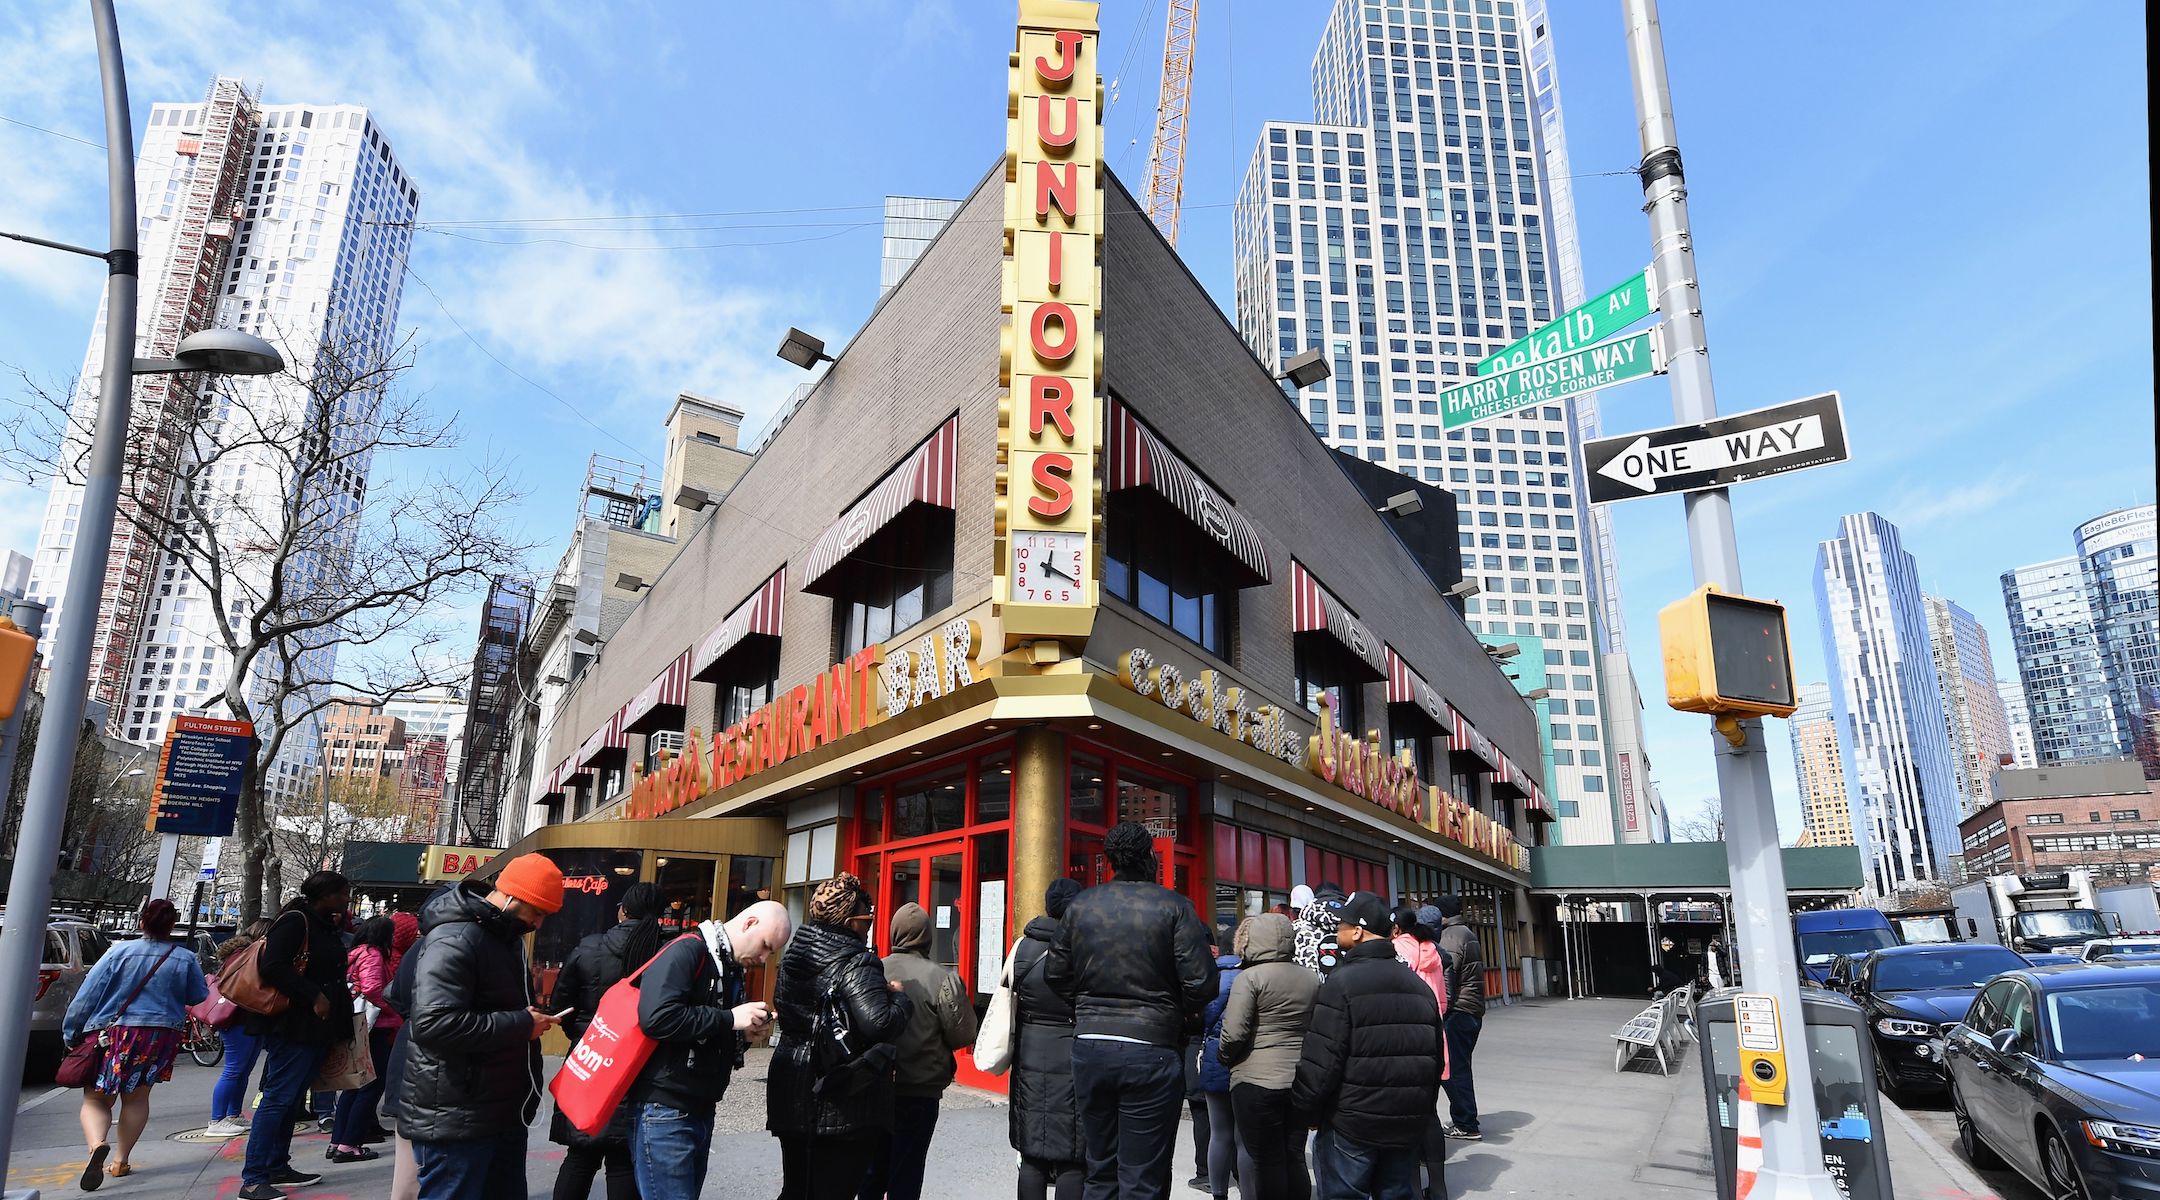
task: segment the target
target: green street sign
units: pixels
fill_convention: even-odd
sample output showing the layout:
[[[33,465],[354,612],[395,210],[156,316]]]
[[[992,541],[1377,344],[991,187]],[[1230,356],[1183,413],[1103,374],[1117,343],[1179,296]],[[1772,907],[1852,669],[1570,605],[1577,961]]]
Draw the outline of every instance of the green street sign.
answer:
[[[1476,372],[1483,377],[1506,367],[1518,367],[1572,352],[1604,340],[1656,311],[1657,303],[1651,287],[1648,267],[1619,284],[1570,310],[1527,337],[1500,350],[1480,361]]]
[[[1595,390],[1662,371],[1654,345],[1654,329],[1593,345],[1567,354],[1502,370],[1439,394],[1445,429],[1456,429],[1527,407]]]

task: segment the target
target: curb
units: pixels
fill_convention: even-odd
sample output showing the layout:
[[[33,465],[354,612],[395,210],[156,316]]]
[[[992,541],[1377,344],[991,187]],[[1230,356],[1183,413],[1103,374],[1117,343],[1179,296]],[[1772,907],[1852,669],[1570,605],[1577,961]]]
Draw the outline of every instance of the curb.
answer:
[[[2000,1200],[1999,1193],[1977,1175],[1972,1168],[1949,1147],[1941,1145],[1908,1114],[1904,1108],[1885,1096],[1880,1096],[1883,1109],[1896,1121],[1905,1135],[1915,1142],[1929,1159],[1953,1184],[1967,1195],[1984,1200]]]

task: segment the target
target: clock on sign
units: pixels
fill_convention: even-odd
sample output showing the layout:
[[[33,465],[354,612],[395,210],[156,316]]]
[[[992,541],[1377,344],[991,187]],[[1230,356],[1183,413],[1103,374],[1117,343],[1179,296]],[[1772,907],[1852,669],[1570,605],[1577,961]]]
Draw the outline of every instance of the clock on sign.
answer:
[[[1039,602],[1080,604],[1086,602],[1086,538],[1078,531],[1015,530],[1012,535],[1012,595],[1014,599]]]

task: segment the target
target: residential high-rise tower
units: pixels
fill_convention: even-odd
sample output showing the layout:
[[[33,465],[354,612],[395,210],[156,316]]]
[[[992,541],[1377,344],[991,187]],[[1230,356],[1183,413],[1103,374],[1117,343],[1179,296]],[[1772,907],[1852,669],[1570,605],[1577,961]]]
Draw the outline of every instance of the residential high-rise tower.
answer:
[[[351,105],[263,104],[235,79],[219,78],[201,103],[156,103],[150,110],[137,167],[142,249],[138,354],[168,356],[186,334],[214,326],[251,332],[277,345],[291,373],[219,380],[218,397],[261,414],[293,410],[308,394],[299,383],[332,347],[346,365],[379,362],[391,345],[418,195],[367,109]],[[122,513],[107,569],[93,658],[92,698],[110,706],[110,731],[133,742],[157,742],[175,713],[211,708],[229,663],[200,583]],[[195,411],[210,400],[198,375],[146,376],[137,379],[126,504],[168,505],[191,438],[215,428]],[[59,480],[51,490],[30,592],[56,606],[65,589],[82,488]],[[244,453],[221,457],[216,483],[233,513],[272,512],[292,488],[272,454]],[[104,331],[102,306],[88,346],[73,428],[85,435],[95,410]],[[353,453],[322,505],[357,512],[371,470],[366,453]],[[304,742],[293,750],[303,760],[316,751]],[[246,580],[235,586],[258,591],[266,580]]]
[[[1322,351],[1331,377],[1286,393],[1319,436],[1335,447],[1455,492],[1464,578],[1482,590],[1465,601],[1466,620],[1490,643],[1537,637],[1546,656],[1552,791],[1565,844],[1654,839],[1665,826],[1633,721],[1624,745],[1612,743],[1608,708],[1630,713],[1637,700],[1626,672],[1608,672],[1608,653],[1624,652],[1623,629],[1600,601],[1611,594],[1610,539],[1587,515],[1576,459],[1582,430],[1596,425],[1572,403],[1535,406],[1488,423],[1444,433],[1438,393],[1473,378],[1477,361],[1551,319],[1569,299],[1563,280],[1580,293],[1571,207],[1553,189],[1566,163],[1544,10],[1513,0],[1336,0],[1313,63],[1315,120],[1265,122],[1234,211],[1236,318],[1247,343],[1275,370],[1308,348]]]
[[[1969,611],[1943,597],[1925,596],[1923,602],[1926,611],[1931,649],[1952,747],[1957,756],[1963,799],[1961,817],[1993,801],[1993,776],[2002,769],[2004,756],[2013,754],[2006,715],[1997,688],[1987,633]]]
[[[2160,777],[2160,556],[2156,556],[2156,507],[2150,504],[2111,511],[2084,523],[2073,534],[2116,721],[2127,742],[2124,749],[2142,760],[2147,778]]]
[[[2037,763],[2034,739],[2025,696],[2020,682],[2014,678],[1999,678],[1994,682],[2003,707],[2014,765],[2018,769],[2032,769]]]
[[[2108,655],[2102,645],[2094,587],[2089,586],[2083,553],[2013,568],[2000,576],[2020,678],[2027,703],[2039,766],[2132,754],[2136,738],[2116,700]],[[2096,534],[2095,545],[2113,541],[2112,532],[2134,533],[2134,523]],[[2107,519],[2101,517],[2081,528],[2089,528]],[[2125,557],[2124,566],[2134,562],[2135,554]]]
[[[1958,773],[1935,671],[1918,571],[1895,526],[1871,511],[1843,517],[1838,536],[1818,544],[1816,591],[1824,658],[1829,671],[1855,834],[1872,895],[1887,895],[1903,887],[1941,878],[1958,846]]]
[[[1803,825],[1800,844],[1811,846],[1854,845],[1853,825],[1846,786],[1845,768],[1838,737],[1836,715],[1829,686],[1825,683],[1810,683],[1799,688],[1799,706],[1788,720],[1802,809]]]

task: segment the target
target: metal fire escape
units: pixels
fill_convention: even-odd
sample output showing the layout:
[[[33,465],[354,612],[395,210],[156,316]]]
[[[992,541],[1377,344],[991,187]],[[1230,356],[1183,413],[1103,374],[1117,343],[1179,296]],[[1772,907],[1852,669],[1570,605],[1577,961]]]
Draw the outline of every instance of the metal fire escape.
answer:
[[[173,170],[185,172],[165,267],[153,293],[149,291],[136,351],[143,357],[171,357],[182,338],[212,326],[222,277],[227,267],[259,121],[259,105],[235,79],[219,78],[211,84],[199,126],[178,137]],[[201,376],[147,375],[133,381],[136,392],[122,487],[93,646],[91,696],[117,711],[124,703],[132,653],[142,629],[159,565],[161,545],[141,529],[146,514],[162,513],[173,501],[173,484],[196,413]]]
[[[1197,0],[1170,0],[1167,10],[1163,62],[1156,126],[1152,142],[1143,200],[1148,216],[1172,246],[1177,243],[1183,190],[1184,161],[1194,59]]]
[[[517,714],[522,702],[516,663],[532,608],[532,587],[528,581],[504,578],[492,583],[486,600],[480,637],[475,653],[465,728],[465,750],[458,781],[456,800],[443,806],[441,841],[478,846],[496,846],[505,788],[519,776],[510,760]]]

